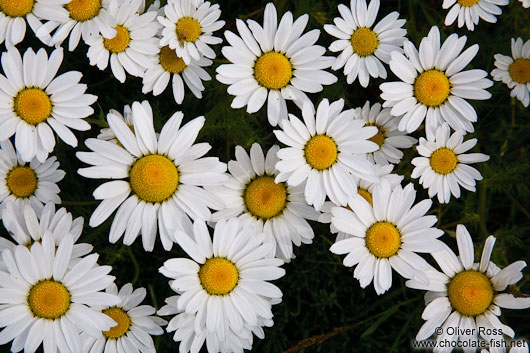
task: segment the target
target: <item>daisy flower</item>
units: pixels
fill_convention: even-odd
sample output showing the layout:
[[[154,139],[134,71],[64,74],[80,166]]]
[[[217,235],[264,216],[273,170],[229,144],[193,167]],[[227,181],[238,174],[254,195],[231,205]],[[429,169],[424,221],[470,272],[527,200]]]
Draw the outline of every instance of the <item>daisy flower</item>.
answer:
[[[293,100],[301,109],[304,101],[310,100],[305,93],[313,93],[322,91],[322,85],[330,85],[337,81],[336,76],[323,70],[332,65],[334,58],[323,56],[326,50],[323,46],[314,45],[318,39],[320,31],[315,29],[303,35],[309,16],[305,14],[294,21],[292,12],[285,12],[278,25],[276,8],[273,3],[268,3],[265,8],[263,26],[250,19],[246,23],[239,19],[235,20],[240,37],[229,31],[225,31],[225,36],[230,45],[222,48],[222,53],[232,63],[218,66],[216,79],[229,86],[227,90],[229,94],[236,96],[230,105],[235,109],[247,106],[247,113],[256,113],[267,101],[267,113],[269,123],[274,126],[287,117],[287,109],[286,100]]]
[[[158,50],[158,40],[155,36],[159,29],[159,25],[156,21],[156,11],[147,12],[141,15],[137,13],[138,1],[136,3],[125,1],[121,4],[115,0],[109,6],[108,12],[110,16],[114,18],[116,23],[115,29],[116,35],[107,37],[100,34],[92,36],[85,41],[90,47],[87,54],[92,66],[96,65],[100,70],[104,70],[108,65],[110,56],[110,64],[113,75],[122,83],[126,80],[125,72],[133,76],[139,77],[143,77],[145,70],[153,65],[154,56]]]
[[[82,119],[93,114],[93,109],[89,106],[97,100],[97,96],[85,94],[87,86],[79,83],[83,73],[76,71],[70,71],[55,77],[63,58],[63,51],[60,47],[53,51],[49,58],[42,47],[36,54],[30,47],[25,53],[23,59],[15,46],[2,54],[1,61],[5,76],[0,74],[0,141],[4,141],[15,134],[15,147],[18,155],[22,161],[29,162],[35,157],[43,164],[55,146],[55,138],[52,129],[67,144],[74,147],[77,145],[77,139],[70,129],[81,130],[90,130],[90,125]]]
[[[465,24],[468,30],[473,31],[475,25],[477,25],[480,19],[490,23],[496,23],[497,20],[496,15],[501,15],[503,10],[498,6],[504,6],[509,4],[509,0],[444,0],[442,5],[443,9],[451,8],[446,17],[444,24],[448,26],[454,23],[458,19],[458,27],[461,28]]]
[[[277,153],[280,148],[276,145],[270,148],[265,156],[260,145],[256,143],[251,146],[250,157],[241,146],[236,146],[235,152],[236,160],[228,162],[228,169],[232,177],[225,185],[211,188],[212,192],[223,199],[227,205],[226,209],[214,213],[212,217],[214,221],[224,218],[238,217],[246,227],[256,228],[256,233],[264,233],[266,240],[275,244],[274,254],[285,261],[289,261],[293,256],[293,245],[310,244],[314,236],[313,230],[305,219],[317,221],[319,213],[307,204],[304,198],[304,185],[290,186],[283,182],[276,183],[274,179],[278,173],[274,166],[278,161]]]
[[[503,81],[511,90],[510,96],[518,98],[524,106],[528,107],[530,100],[530,39],[523,43],[523,41],[520,37],[516,40],[512,38],[511,41],[511,45],[512,57],[501,55],[503,54],[494,54],[496,68],[490,73],[495,81]]]
[[[99,225],[118,209],[111,226],[109,237],[109,242],[114,243],[125,233],[123,244],[130,245],[141,232],[143,245],[146,251],[152,251],[158,227],[163,247],[167,250],[171,249],[174,238],[172,233],[175,228],[186,228],[191,221],[187,218],[210,220],[211,213],[208,207],[217,210],[224,207],[224,202],[218,197],[205,190],[201,186],[221,185],[227,181],[226,166],[215,157],[200,158],[212,148],[208,143],[193,144],[205,121],[204,117],[198,117],[181,127],[183,116],[181,112],[175,113],[165,124],[159,136],[156,136],[153,124],[153,113],[148,101],[134,102],[132,106],[132,130],[123,119],[110,112],[107,117],[108,123],[120,144],[98,139],[88,139],[84,142],[92,152],[77,152],[78,158],[92,167],[78,169],[79,174],[88,178],[120,179],[107,182],[99,186],[93,194],[96,199],[103,200],[91,216],[89,223],[92,228]]]
[[[426,117],[425,129],[427,137],[433,137],[437,128],[444,120],[455,130],[474,131],[473,124],[477,119],[476,111],[465,99],[472,99],[483,100],[491,98],[491,94],[484,89],[492,86],[492,81],[486,78],[487,73],[483,70],[477,69],[462,71],[476,55],[479,47],[476,43],[461,53],[467,39],[466,35],[461,37],[456,34],[450,34],[440,48],[440,33],[438,27],[433,26],[427,37],[423,37],[418,51],[411,42],[405,40],[404,47],[405,56],[397,51],[391,54],[390,68],[403,82],[389,82],[379,85],[382,91],[381,98],[385,100],[383,107],[392,107],[391,114],[395,116],[402,116],[398,127],[400,131],[415,132]]]
[[[61,200],[58,194],[60,190],[56,183],[60,181],[64,178],[65,174],[63,170],[58,169],[59,163],[55,156],[51,156],[42,163],[36,158],[33,158],[30,163],[24,162],[9,140],[0,141],[0,209],[4,207],[6,203],[12,202],[30,205],[36,209],[41,210],[44,204],[48,202],[60,204]]]
[[[102,313],[113,319],[118,324],[106,331],[102,332],[102,336],[95,338],[85,333],[80,334],[83,345],[83,352],[88,353],[116,352],[133,353],[141,352],[144,353],[152,353],[156,352],[151,335],[161,335],[164,331],[160,326],[168,324],[165,320],[152,315],[155,313],[155,308],[149,305],[139,305],[146,298],[146,292],[145,288],[138,288],[133,291],[132,285],[128,283],[119,290],[113,282],[106,288],[106,292],[119,297],[121,301],[119,305],[103,307]]]
[[[443,235],[443,231],[432,226],[437,222],[437,217],[433,215],[425,215],[429,210],[432,204],[431,200],[423,200],[412,207],[416,197],[416,192],[410,183],[403,189],[400,184],[391,189],[389,182],[384,179],[373,191],[372,205],[362,197],[357,197],[349,204],[350,210],[343,207],[334,207],[331,211],[332,215],[331,224],[339,231],[349,234],[348,238],[339,241],[332,245],[330,251],[336,254],[347,254],[343,262],[346,267],[356,266],[353,276],[358,279],[363,289],[373,281],[375,290],[378,295],[385,293],[392,286],[392,269],[405,278],[417,278],[419,282],[428,280],[422,272],[428,268],[428,263],[416,253],[429,253],[439,250],[443,244],[438,238]]]
[[[510,327],[502,323],[498,318],[501,314],[501,308],[514,309],[524,309],[530,307],[530,297],[515,297],[506,291],[507,287],[519,281],[523,276],[521,271],[527,264],[523,261],[518,261],[509,265],[502,270],[489,260],[495,241],[495,237],[491,236],[486,240],[479,264],[474,262],[474,246],[470,235],[464,225],[457,225],[456,235],[459,252],[458,257],[446,246],[442,251],[431,253],[443,272],[438,271],[432,267],[426,273],[430,281],[426,283],[420,283],[414,280],[407,281],[406,285],[411,288],[429,291],[425,295],[426,308],[421,316],[425,321],[415,339],[419,341],[429,338],[437,327],[442,327],[443,333],[436,338],[437,342],[448,342],[447,348],[459,339],[463,341],[477,341],[477,334],[487,341],[493,340],[504,344],[503,334],[513,338],[515,333]],[[490,352],[505,352],[505,348],[490,347]],[[455,329],[447,332],[448,326]],[[434,353],[443,351],[435,348]]]
[[[145,94],[152,91],[154,96],[160,95],[166,88],[172,77],[172,88],[174,99],[177,104],[181,104],[184,98],[185,89],[184,82],[189,89],[197,98],[201,99],[204,88],[202,81],[208,81],[212,77],[202,68],[212,65],[212,61],[204,57],[198,60],[192,59],[187,65],[182,58],[177,56],[176,52],[167,46],[159,49],[157,56],[156,64],[153,64],[146,72],[143,78],[143,84],[142,93]]]
[[[0,346],[12,340],[11,350],[17,352],[23,349],[27,352],[34,352],[41,344],[45,352],[82,352],[79,332],[83,332],[96,338],[102,337],[102,331],[108,330],[117,323],[106,315],[95,310],[92,306],[105,305],[116,305],[121,302],[118,296],[106,293],[100,291],[114,281],[114,277],[109,275],[111,267],[97,265],[98,254],[92,254],[83,258],[73,267],[69,266],[73,249],[73,240],[71,236],[66,235],[55,250],[53,235],[49,232],[45,232],[41,243],[35,242],[30,249],[20,244],[13,251],[5,250],[1,254],[8,271],[0,272],[0,314],[1,319],[0,326],[5,328],[0,332]]]
[[[489,161],[489,156],[481,153],[465,153],[476,145],[477,139],[470,139],[463,143],[464,131],[457,131],[450,135],[450,130],[448,125],[445,123],[437,129],[435,138],[427,139],[421,138],[417,149],[421,157],[416,157],[410,162],[415,166],[411,176],[413,178],[420,178],[419,181],[428,191],[431,198],[436,194],[440,203],[448,203],[452,195],[457,198],[461,197],[459,185],[468,190],[475,192],[475,180],[482,180],[481,173],[467,164]]]
[[[372,28],[376,19],[380,4],[380,0],[371,0],[368,6],[365,0],[352,0],[350,8],[342,4],[337,5],[341,16],[334,19],[335,25],[328,24],[324,25],[324,30],[338,39],[330,45],[329,50],[335,52],[341,52],[332,67],[333,70],[338,70],[343,67],[349,85],[358,78],[361,85],[367,88],[370,76],[374,78],[380,77],[386,80],[387,72],[382,63],[388,64],[391,51],[403,52],[402,46],[407,30],[401,27],[407,22],[403,19],[398,19],[399,13],[395,11],[386,16]]]
[[[202,56],[212,59],[215,58],[215,52],[211,49],[209,45],[218,44],[223,41],[219,38],[213,36],[213,32],[218,30],[224,26],[225,21],[218,21],[221,11],[218,4],[211,5],[209,1],[205,2],[202,0],[168,0],[167,5],[163,8],[165,16],[158,16],[158,20],[163,27],[160,43],[161,47],[167,46],[176,51],[176,55],[183,60],[185,64],[189,65],[193,59],[200,60]]]
[[[324,98],[319,105],[315,115],[314,109],[311,103],[305,103],[302,112],[303,122],[292,114],[280,122],[281,130],[274,130],[277,139],[289,147],[279,149],[278,154],[280,161],[275,164],[279,172],[274,181],[278,183],[287,181],[289,186],[298,186],[307,180],[304,193],[307,203],[320,210],[327,195],[333,203],[342,206],[346,205],[348,197],[355,194],[357,189],[357,178],[373,182],[377,181],[373,164],[366,160],[365,154],[376,151],[379,145],[367,139],[376,134],[377,128],[373,126],[364,126],[364,121],[354,119],[356,113],[354,109],[342,111],[344,104],[342,98],[330,104],[328,100]]]
[[[530,7],[530,0],[519,0],[522,4],[523,7],[526,8]]]
[[[223,219],[216,223],[212,239],[204,221],[196,221],[193,225],[193,234],[187,234],[177,230],[175,236],[183,249],[192,258],[175,258],[167,260],[159,271],[167,277],[171,278],[170,283],[171,288],[181,295],[176,302],[178,309],[195,316],[195,334],[215,334],[221,342],[226,341],[230,329],[236,333],[243,332],[244,328],[258,325],[262,318],[270,323],[273,316],[271,309],[272,304],[281,302],[282,292],[276,286],[268,282],[282,277],[286,272],[279,266],[283,264],[282,260],[268,256],[274,245],[269,243],[264,243],[264,235],[255,233],[253,229],[245,227],[237,217],[227,221]],[[206,327],[206,332],[200,328]]]
[[[377,103],[371,106],[368,100],[363,107],[358,109],[357,119],[361,119],[365,122],[365,126],[373,126],[377,127],[377,133],[369,139],[378,145],[379,149],[374,152],[367,154],[368,159],[376,164],[384,165],[390,163],[398,164],[403,156],[403,152],[399,149],[404,149],[412,147],[418,140],[406,134],[407,133],[397,130],[401,118],[392,116],[389,108],[381,109],[381,104]]]

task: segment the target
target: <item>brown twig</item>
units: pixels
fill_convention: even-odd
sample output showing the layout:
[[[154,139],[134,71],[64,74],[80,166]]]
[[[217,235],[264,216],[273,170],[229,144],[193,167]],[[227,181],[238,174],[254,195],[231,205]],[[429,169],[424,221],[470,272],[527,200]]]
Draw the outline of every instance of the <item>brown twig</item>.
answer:
[[[362,321],[347,325],[342,327],[336,328],[329,332],[322,334],[313,336],[302,340],[296,345],[284,351],[283,353],[294,353],[299,351],[304,348],[306,348],[315,344],[320,344],[326,341],[330,338],[337,335],[354,328],[362,324]]]

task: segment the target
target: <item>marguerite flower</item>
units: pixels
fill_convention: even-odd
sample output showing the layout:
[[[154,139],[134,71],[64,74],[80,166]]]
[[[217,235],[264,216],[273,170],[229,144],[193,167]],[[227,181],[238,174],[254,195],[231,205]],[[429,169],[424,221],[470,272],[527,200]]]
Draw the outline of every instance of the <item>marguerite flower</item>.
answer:
[[[239,19],[235,20],[240,37],[229,31],[225,31],[225,36],[230,45],[222,48],[223,55],[232,63],[219,66],[216,70],[218,81],[230,85],[227,90],[229,94],[236,96],[230,105],[235,109],[247,106],[247,113],[256,113],[267,101],[267,113],[270,124],[275,126],[282,120],[287,118],[287,109],[286,100],[293,100],[301,109],[304,101],[310,100],[304,92],[313,93],[322,91],[322,85],[329,85],[338,81],[334,75],[323,70],[332,65],[334,58],[323,56],[326,49],[315,44],[319,36],[319,30],[314,30],[302,35],[309,17],[306,13],[293,22],[292,12],[285,12],[278,25],[276,8],[271,2],[265,6],[263,27],[253,20],[247,20],[247,24]]]
[[[373,281],[376,293],[380,295],[386,292],[392,285],[392,269],[405,278],[416,278],[420,281],[426,281],[425,275],[421,272],[428,268],[428,263],[415,253],[429,253],[439,250],[443,244],[438,238],[443,235],[443,231],[432,226],[437,222],[437,217],[433,215],[425,215],[432,205],[431,200],[422,200],[412,208],[416,195],[413,184],[409,184],[403,189],[400,184],[391,189],[388,180],[384,180],[373,189],[372,200],[373,206],[362,197],[355,198],[349,204],[350,210],[343,207],[334,207],[331,211],[332,215],[331,223],[338,231],[350,234],[348,238],[336,242],[329,250],[336,254],[347,254],[343,262],[345,266],[349,267],[357,265],[353,275],[359,282],[363,289]]]
[[[79,169],[79,174],[89,178],[98,178],[118,179],[104,183],[94,191],[94,198],[103,200],[91,216],[89,224],[94,228],[104,221],[118,208],[109,233],[109,241],[114,243],[125,233],[124,244],[130,245],[141,232],[143,245],[146,251],[152,251],[158,229],[164,249],[169,250],[174,240],[173,232],[176,228],[187,229],[190,222],[188,216],[194,219],[210,220],[211,214],[209,208],[218,210],[224,207],[224,202],[218,197],[205,190],[201,186],[221,185],[229,179],[225,174],[226,166],[215,157],[200,158],[212,147],[207,143],[192,145],[205,121],[204,117],[199,117],[180,127],[183,117],[182,112],[177,112],[167,121],[157,138],[153,124],[153,114],[148,101],[134,102],[132,106],[132,131],[123,119],[110,112],[107,117],[108,123],[120,144],[98,139],[86,139],[85,144],[94,152],[77,152],[78,159],[93,166]]]
[[[181,246],[191,258],[174,258],[166,261],[159,271],[167,277],[171,278],[170,283],[171,288],[181,295],[177,300],[176,305],[178,309],[192,315],[196,315],[194,327],[195,335],[215,334],[220,342],[226,341],[230,330],[236,333],[243,332],[245,328],[256,326],[264,320],[272,325],[271,302],[277,303],[281,301],[282,293],[276,286],[268,282],[282,277],[286,272],[279,266],[283,264],[282,260],[268,256],[274,245],[269,243],[264,243],[264,235],[255,233],[254,229],[245,227],[237,217],[227,221],[223,219],[216,223],[212,239],[204,221],[196,221],[193,225],[193,234],[186,234],[177,230],[175,236]]]
[[[530,297],[516,297],[506,292],[507,286],[514,284],[523,277],[521,271],[527,264],[523,261],[518,261],[509,265],[502,270],[489,260],[495,241],[495,237],[491,236],[486,240],[479,264],[474,262],[474,246],[470,235],[464,225],[458,225],[456,232],[459,256],[455,255],[446,245],[442,251],[431,253],[443,272],[438,271],[432,267],[426,273],[430,281],[426,283],[420,283],[415,280],[406,281],[406,285],[411,288],[424,290],[428,290],[425,296],[426,307],[421,317],[426,321],[420,329],[416,337],[418,341],[428,339],[434,332],[435,328],[442,327],[443,334],[437,336],[436,340],[447,342],[447,347],[452,347],[452,343],[460,339],[476,343],[478,334],[487,341],[493,340],[501,344],[505,335],[513,338],[515,334],[511,328],[500,322],[501,308],[514,309],[530,308]],[[490,353],[505,352],[505,348],[502,346],[490,347]],[[452,348],[444,350],[435,347],[434,352],[450,352]],[[447,330],[448,326],[455,330]]]
[[[218,21],[221,11],[218,4],[211,5],[210,1],[198,0],[168,0],[167,5],[163,8],[165,16],[158,16],[158,20],[163,27],[160,43],[161,47],[167,46],[176,51],[176,55],[183,60],[185,64],[190,65],[192,58],[199,61],[202,56],[212,59],[215,58],[215,52],[208,46],[221,43],[221,39],[212,35],[216,31],[224,26],[225,21]]]
[[[402,19],[398,19],[399,13],[395,11],[386,16],[372,28],[376,19],[380,4],[380,0],[372,0],[368,6],[365,0],[352,0],[350,8],[342,4],[337,5],[341,16],[334,19],[335,25],[325,24],[324,30],[338,39],[330,45],[329,50],[336,52],[342,51],[331,68],[337,70],[343,67],[349,85],[358,78],[361,85],[367,87],[370,77],[387,79],[387,72],[382,63],[388,64],[391,52],[395,50],[403,53],[402,47],[407,30],[402,28],[406,21]]]
[[[189,89],[197,98],[201,99],[204,88],[202,81],[207,81],[212,78],[203,68],[211,65],[212,61],[204,57],[198,60],[192,59],[187,65],[182,58],[177,56],[176,52],[168,46],[166,46],[159,49],[157,63],[152,65],[146,72],[143,79],[143,84],[142,93],[147,93],[152,91],[155,96],[161,94],[166,88],[172,76],[172,89],[174,98],[177,104],[181,104],[184,98],[185,89],[184,88],[184,81]]]
[[[464,130],[470,132],[474,131],[473,124],[477,119],[477,115],[473,107],[465,99],[476,99],[480,100],[489,99],[492,95],[484,89],[491,87],[492,81],[486,78],[487,73],[483,70],[478,69],[462,71],[478,52],[479,46],[475,44],[461,53],[467,39],[466,36],[459,37],[454,33],[449,36],[440,48],[440,33],[438,27],[433,26],[427,36],[422,39],[418,52],[412,43],[408,41],[404,41],[404,51],[406,56],[398,52],[391,53],[390,69],[404,82],[388,82],[380,85],[382,92],[381,96],[385,101],[382,107],[392,107],[391,114],[395,116],[403,115],[398,127],[400,131],[414,132],[426,118],[425,130],[428,137],[433,137],[437,128],[444,121],[448,122],[453,130]]]
[[[411,163],[416,166],[413,171],[411,177],[414,178],[420,178],[419,181],[429,191],[429,198],[437,194],[439,202],[448,203],[452,195],[458,199],[460,196],[460,185],[466,189],[475,192],[475,180],[482,180],[481,173],[467,164],[489,161],[489,156],[481,153],[463,153],[474,147],[477,143],[477,139],[470,139],[463,143],[464,131],[457,131],[450,135],[450,130],[448,125],[445,123],[437,129],[435,138],[427,139],[421,138],[417,150],[422,157],[415,157]]]
[[[23,60],[15,46],[2,54],[1,60],[5,76],[0,74],[0,141],[6,140],[15,134],[15,147],[22,162],[30,162],[35,156],[42,164],[53,150],[56,143],[52,128],[64,142],[73,147],[77,146],[77,139],[70,129],[81,130],[90,130],[90,125],[82,119],[92,114],[94,110],[89,106],[97,100],[96,96],[85,93],[87,86],[79,83],[83,73],[76,71],[70,71],[55,77],[63,58],[63,48],[58,48],[53,51],[49,58],[42,47],[36,54],[30,47],[25,53],[23,58]]]
[[[371,106],[368,100],[363,107],[358,109],[357,119],[361,119],[365,121],[365,126],[375,126],[378,130],[376,134],[369,139],[378,145],[379,149],[374,152],[367,154],[369,160],[377,164],[384,165],[390,163],[396,164],[400,162],[403,156],[403,152],[399,149],[411,148],[418,140],[406,134],[407,133],[397,130],[401,118],[392,116],[389,108],[381,109],[381,104],[377,103]]]
[[[119,291],[116,285],[113,283],[106,288],[106,292],[119,297],[121,300],[120,304],[113,306],[104,306],[101,311],[118,323],[109,330],[102,332],[102,337],[96,338],[84,333],[80,333],[83,345],[83,352],[88,353],[109,353],[113,352],[132,353],[142,352],[143,353],[154,353],[156,352],[151,335],[161,335],[164,331],[160,326],[168,324],[165,320],[155,316],[151,316],[155,313],[155,308],[149,305],[139,305],[146,298],[146,292],[145,288],[138,288],[133,291],[133,286],[129,283],[124,285]]]
[[[320,210],[327,195],[334,204],[345,206],[348,198],[357,192],[357,178],[373,182],[378,182],[373,164],[366,160],[365,154],[376,151],[379,145],[368,140],[372,136],[376,134],[377,128],[373,126],[365,126],[364,121],[354,119],[356,113],[354,109],[342,111],[344,104],[342,98],[330,104],[328,100],[324,98],[319,105],[315,115],[314,109],[311,103],[306,102],[302,110],[303,122],[293,115],[289,115],[289,119],[285,119],[280,122],[281,130],[274,130],[277,139],[289,147],[279,149],[278,154],[280,161],[275,164],[279,172],[274,181],[278,183],[287,181],[289,186],[298,186],[307,180],[304,193],[307,203]]]
[[[256,228],[256,233],[264,233],[266,241],[272,242],[275,246],[274,254],[285,261],[289,261],[293,256],[293,243],[298,246],[311,243],[314,236],[313,230],[306,220],[317,220],[319,213],[307,204],[304,198],[304,185],[290,186],[283,182],[276,183],[274,180],[278,172],[274,167],[278,160],[277,153],[280,148],[276,145],[270,148],[265,157],[260,144],[254,143],[250,150],[250,157],[241,146],[236,146],[235,155],[237,160],[228,162],[228,169],[233,178],[226,185],[210,188],[212,192],[223,199],[228,207],[213,214],[214,221],[224,218],[238,217],[246,227]]]
[[[139,0],[133,2],[125,1],[121,3],[114,1],[109,6],[108,13],[115,19],[116,25],[114,28],[117,33],[113,36],[106,37],[100,34],[92,36],[85,41],[90,46],[87,55],[90,60],[90,65],[96,65],[100,70],[104,70],[108,65],[110,56],[110,64],[113,75],[122,83],[126,80],[125,72],[133,76],[139,77],[143,77],[145,70],[153,65],[154,56],[158,50],[158,40],[155,36],[159,29],[159,25],[156,19],[157,11],[150,11],[140,15],[137,11]]]
[[[112,114],[124,122],[128,126],[132,129],[134,129],[132,119],[132,111],[130,105],[125,105],[124,108],[123,114],[115,109],[110,109],[108,114]],[[111,127],[107,128],[102,128],[97,136],[98,139],[109,141],[112,141],[119,144],[119,142],[116,137]]]
[[[496,68],[490,73],[495,81],[503,81],[511,90],[510,96],[518,98],[524,106],[528,107],[530,100],[530,39],[525,42],[519,37],[516,41],[513,37],[511,40],[511,45],[512,57],[501,55],[503,54],[494,54]]]
[[[452,7],[445,19],[445,25],[448,26],[454,23],[458,19],[458,28],[463,27],[464,22],[468,30],[473,31],[475,25],[477,25],[480,19],[490,23],[496,23],[497,20],[496,15],[501,15],[503,10],[498,6],[504,6],[509,4],[509,0],[444,0],[442,6],[445,9]]]
[[[50,157],[42,163],[35,158],[29,163],[24,162],[9,140],[0,142],[0,209],[4,207],[8,202],[30,205],[37,210],[41,210],[44,204],[49,202],[54,203],[60,203],[62,199],[57,195],[60,191],[56,183],[63,179],[66,173],[62,170],[58,169],[59,163],[55,156]]]
[[[4,250],[1,255],[7,268],[6,272],[0,272],[0,318],[0,327],[5,327],[0,333],[0,346],[12,340],[11,350],[17,352],[23,349],[27,352],[33,352],[42,344],[45,352],[82,352],[80,331],[99,339],[104,331],[106,331],[116,324],[110,317],[95,310],[92,306],[105,305],[116,305],[121,302],[118,296],[106,293],[100,291],[114,281],[114,277],[107,274],[111,271],[111,266],[101,266],[97,264],[98,254],[92,254],[83,258],[73,267],[69,267],[73,249],[73,238],[67,234],[56,249],[53,235],[47,231],[43,237],[41,243],[35,242],[30,249],[20,244],[13,250]]]

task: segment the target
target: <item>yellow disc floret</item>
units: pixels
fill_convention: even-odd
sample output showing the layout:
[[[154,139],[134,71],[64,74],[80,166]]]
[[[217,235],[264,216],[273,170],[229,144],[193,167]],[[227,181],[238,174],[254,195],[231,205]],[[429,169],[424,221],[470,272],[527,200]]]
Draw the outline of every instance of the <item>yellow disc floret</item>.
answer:
[[[518,83],[525,84],[530,82],[530,59],[526,59],[518,58],[509,66],[508,71],[513,81]]]
[[[195,42],[200,36],[202,31],[200,23],[194,18],[190,17],[183,17],[179,19],[176,25],[176,31],[178,40],[188,42]]]
[[[253,180],[247,185],[243,195],[246,207],[255,216],[261,218],[268,219],[276,216],[282,212],[286,205],[287,192],[284,183],[275,183],[273,177],[269,176],[262,176]]]
[[[389,222],[382,221],[373,224],[366,232],[365,242],[368,249],[373,255],[379,258],[387,258],[396,254],[401,245],[401,236],[397,228]]]
[[[472,316],[482,314],[491,305],[493,298],[493,288],[491,282],[483,273],[472,270],[471,270],[458,273],[451,279],[448,285],[448,297],[451,304],[455,310],[464,315]]]
[[[235,265],[230,261],[224,258],[217,257],[208,259],[200,268],[199,273],[199,278],[202,286],[209,295],[225,295],[231,292],[237,284],[239,279],[239,273]]]
[[[378,130],[376,134],[370,138],[369,137],[369,141],[371,141],[375,143],[379,146],[381,147],[383,145],[385,138],[385,134],[384,136],[385,131],[384,128],[378,125],[368,123],[367,126],[373,126],[377,127]]]
[[[52,108],[52,103],[50,98],[46,92],[39,88],[25,88],[18,92],[18,93],[14,99],[14,111],[19,118],[32,125],[36,125],[44,121],[51,116]]]
[[[446,100],[450,93],[450,83],[448,77],[440,71],[433,69],[434,70],[429,70],[422,73],[417,77],[414,83],[414,95],[419,102],[427,106],[432,107],[439,106]]]
[[[15,197],[20,198],[26,198],[30,196],[34,195],[38,185],[37,177],[35,172],[32,168],[25,166],[16,166],[9,171],[6,176],[6,184],[8,189]]]
[[[455,153],[450,149],[443,147],[433,152],[430,158],[430,165],[434,172],[445,175],[453,172],[456,167],[458,163],[458,159]]]
[[[260,85],[266,88],[276,90],[283,88],[289,83],[293,75],[291,62],[284,54],[276,52],[268,52],[259,57],[256,61],[254,67],[254,76]]]
[[[130,34],[129,29],[121,25],[117,25],[119,26],[114,27],[116,31],[116,36],[110,39],[104,38],[103,43],[104,47],[109,51],[113,53],[119,53],[124,51],[128,48],[130,41]]]
[[[32,11],[34,4],[35,0],[0,0],[0,12],[2,12],[6,15],[13,18],[18,17],[24,16]]]
[[[465,7],[469,7],[473,6],[477,4],[479,0],[458,0],[458,2],[461,6]]]
[[[369,28],[365,27],[360,27],[355,30],[350,39],[353,50],[357,55],[363,57],[372,55],[376,50],[378,46],[379,42],[377,35],[374,31]]]
[[[131,319],[129,315],[122,309],[117,307],[113,307],[102,311],[103,313],[113,319],[118,325],[112,327],[107,331],[102,332],[104,336],[110,339],[116,339],[125,335],[128,331],[131,324]]]
[[[369,204],[373,206],[373,202],[371,193],[367,190],[362,188],[358,188],[358,194],[366,200]]]
[[[165,156],[157,155],[149,155],[141,158],[134,163],[130,172],[130,184],[132,189],[139,198],[147,202],[161,202],[167,199],[177,190],[179,178],[178,170],[174,163]]]
[[[102,6],[101,0],[71,0],[66,6],[70,16],[74,21],[83,22],[89,20],[97,16],[101,10]]]
[[[330,167],[337,161],[338,155],[338,149],[335,141],[331,138],[325,135],[316,135],[310,139],[307,143],[304,148],[305,158],[308,164],[313,168],[319,170],[324,170]]]
[[[159,61],[164,70],[171,73],[176,74],[183,72],[186,67],[186,65],[183,59],[177,56],[175,50],[169,48],[169,45],[161,48],[159,56]]]
[[[28,304],[31,311],[36,317],[53,320],[61,317],[67,312],[70,306],[70,293],[62,283],[52,280],[44,280],[35,284],[29,291],[27,299]]]

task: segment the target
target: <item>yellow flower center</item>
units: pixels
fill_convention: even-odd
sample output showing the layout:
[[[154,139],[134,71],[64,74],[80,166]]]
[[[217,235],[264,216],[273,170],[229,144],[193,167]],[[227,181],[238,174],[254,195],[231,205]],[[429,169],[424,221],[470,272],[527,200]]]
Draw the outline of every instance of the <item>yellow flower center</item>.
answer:
[[[448,285],[448,297],[451,304],[455,310],[464,315],[472,316],[482,314],[491,305],[493,298],[493,290],[491,282],[483,273],[472,270],[471,270],[458,273],[451,279]]]
[[[164,70],[170,73],[177,74],[183,72],[186,67],[186,65],[183,59],[177,56],[175,50],[170,49],[169,46],[166,46],[161,48],[159,56],[159,61]]]
[[[112,339],[116,339],[125,335],[128,331],[131,324],[131,319],[129,315],[122,309],[117,307],[113,307],[102,311],[105,314],[114,320],[118,325],[114,326],[107,331],[102,332],[105,337]]]
[[[134,163],[130,172],[130,186],[139,198],[147,202],[161,202],[167,199],[177,190],[179,178],[179,173],[177,168],[174,163],[165,156],[157,155],[149,155],[141,158]]]
[[[124,51],[128,48],[130,41],[130,33],[128,29],[121,25],[117,25],[119,26],[114,27],[116,31],[115,37],[111,39],[104,38],[103,44],[105,48],[109,51],[113,53],[119,53]]]
[[[371,141],[375,143],[379,146],[381,147],[383,145],[385,138],[385,134],[384,136],[385,131],[386,130],[382,127],[378,125],[370,123],[369,123],[365,125],[368,126],[373,126],[377,127],[378,130],[376,134],[370,138],[369,137],[369,141]]]
[[[71,18],[76,21],[81,22],[89,20],[97,16],[101,10],[102,6],[101,0],[72,0],[66,5],[66,9],[67,9]]]
[[[199,278],[202,286],[209,295],[225,295],[231,292],[237,284],[239,279],[239,273],[235,265],[230,261],[224,258],[217,257],[208,259],[200,268],[199,273]]]
[[[379,258],[387,258],[396,254],[401,245],[401,235],[395,226],[388,222],[382,221],[373,224],[366,232],[365,242],[368,249],[373,255]]]
[[[372,55],[376,50],[378,46],[379,41],[376,33],[369,28],[365,27],[360,27],[355,30],[350,39],[352,47],[355,53],[359,56],[363,57]]]
[[[70,304],[70,293],[62,283],[52,280],[44,280],[37,283],[30,289],[27,300],[30,309],[35,316],[40,318],[53,320],[59,318],[68,311]]]
[[[188,42],[195,42],[200,36],[202,31],[200,23],[195,19],[191,17],[183,17],[179,19],[176,25],[176,31],[178,40]]]
[[[446,100],[450,93],[450,85],[448,77],[440,71],[433,69],[421,73],[416,79],[414,85],[414,95],[419,102],[427,106],[433,107],[438,106]]]
[[[19,17],[24,16],[32,11],[34,4],[35,0],[0,0],[0,11],[6,15],[10,17]]]
[[[14,108],[16,115],[29,124],[36,125],[46,120],[51,115],[52,109],[52,102],[48,95],[40,88],[25,88],[18,92],[18,93],[14,99]]]
[[[6,183],[9,190],[15,197],[20,198],[26,198],[30,196],[34,195],[38,185],[37,177],[35,172],[32,168],[25,166],[16,166],[7,173],[6,178]]]
[[[276,52],[268,52],[259,57],[256,61],[254,67],[254,75],[259,84],[265,87],[265,88],[277,90],[286,86],[290,81],[293,75],[291,62],[284,54]]]
[[[373,206],[373,202],[371,193],[367,190],[362,188],[358,188],[358,194],[366,200],[369,204]]]
[[[458,159],[455,153],[451,150],[447,148],[443,147],[433,152],[430,158],[430,165],[434,172],[445,175],[451,173],[457,167]]]
[[[325,135],[316,135],[310,139],[307,143],[304,148],[305,154],[305,158],[308,164],[313,168],[319,170],[324,170],[328,168],[336,162],[338,157],[338,151],[337,146],[333,139]]]
[[[508,70],[511,77],[513,81],[523,84],[530,83],[530,59],[520,59],[516,59],[516,60],[509,66]]]
[[[458,2],[461,6],[468,7],[474,6],[474,5],[478,3],[479,0],[458,0]]]
[[[282,212],[286,205],[287,192],[284,183],[275,183],[273,177],[269,176],[263,176],[255,179],[248,184],[244,192],[243,197],[246,205],[248,209],[254,216],[266,219],[268,219],[276,216]]]

